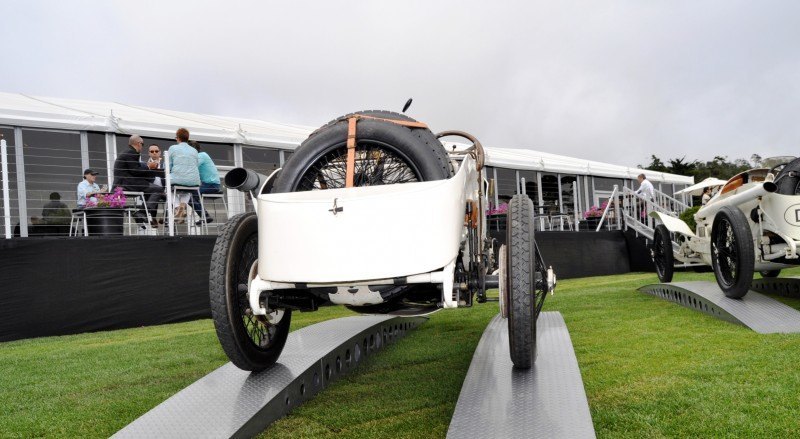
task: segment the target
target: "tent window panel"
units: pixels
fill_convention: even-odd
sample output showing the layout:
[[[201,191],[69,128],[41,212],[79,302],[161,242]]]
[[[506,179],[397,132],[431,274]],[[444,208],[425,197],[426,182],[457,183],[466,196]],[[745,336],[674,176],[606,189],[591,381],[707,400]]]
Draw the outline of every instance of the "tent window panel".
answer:
[[[622,190],[623,186],[623,179],[619,179],[603,177],[594,177],[594,189],[597,191],[612,191],[614,185],[617,185],[620,191]]]
[[[577,177],[572,175],[568,176],[562,176],[560,180],[561,184],[561,212],[571,214],[574,212],[575,208],[576,183]]]
[[[535,207],[539,205],[539,200],[538,177],[537,172],[533,171],[519,171],[520,185],[523,189],[523,191],[532,201]],[[524,180],[524,187],[522,184]]]
[[[496,168],[497,180],[497,190],[499,202],[500,204],[509,202],[512,197],[517,193],[516,171],[511,169],[501,168]]]
[[[22,132],[26,182],[26,202],[28,214],[27,220],[29,236],[68,235],[70,215],[60,213],[64,209],[69,210],[77,206],[77,185],[82,179],[82,168],[80,138],[79,132],[59,132],[29,129],[23,129]],[[63,206],[56,215],[51,215],[53,205]]]
[[[280,167],[280,151],[275,149],[242,146],[243,167],[264,175],[268,176],[274,171]],[[244,204],[247,212],[253,211],[252,203],[248,202]]]
[[[661,191],[670,196],[674,196],[674,192],[673,185],[670,183],[662,183],[661,186]]]
[[[108,173],[105,133],[89,132],[87,135],[89,159],[89,167],[98,172],[97,180],[97,184],[102,185],[110,185],[108,178]]]
[[[544,213],[556,213],[560,212],[559,197],[559,184],[557,175],[553,174],[542,174],[541,180],[542,192],[542,208]]]
[[[234,155],[234,149],[232,144],[204,142],[199,142],[202,151],[207,153],[217,167],[222,166],[235,166]]]

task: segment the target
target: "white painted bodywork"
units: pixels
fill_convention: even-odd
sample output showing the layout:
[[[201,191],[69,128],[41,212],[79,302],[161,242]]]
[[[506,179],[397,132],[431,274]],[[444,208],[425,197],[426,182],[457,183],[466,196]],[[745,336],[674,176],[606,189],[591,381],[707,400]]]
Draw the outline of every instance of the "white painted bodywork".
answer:
[[[800,242],[800,195],[784,195],[768,191],[764,188],[765,182],[772,182],[774,175],[768,174],[765,181],[748,183],[723,195],[718,195],[711,199],[708,204],[700,209],[694,216],[697,226],[694,232],[680,219],[654,212],[650,214],[664,224],[669,231],[675,234],[678,245],[674,255],[676,260],[685,263],[702,263],[711,266],[711,230],[715,216],[722,207],[729,206],[736,207],[744,213],[751,231],[755,252],[754,269],[757,271],[782,269],[791,266],[773,261],[782,257],[788,260],[798,259],[797,247]],[[750,213],[756,208],[761,221],[754,222]],[[779,242],[774,238],[769,238],[772,234],[780,236],[784,242]],[[751,170],[751,172],[764,170]]]
[[[262,291],[283,288],[292,288],[302,283],[309,287],[328,286],[346,287],[329,296],[334,303],[353,305],[375,304],[379,295],[361,287],[391,284],[394,278],[406,278],[407,283],[442,283],[442,307],[453,308],[459,306],[452,297],[454,268],[462,242],[466,240],[465,212],[467,201],[477,201],[479,197],[479,176],[474,158],[466,155],[452,178],[436,181],[377,186],[259,195],[257,199],[259,254],[258,273],[249,285],[250,302],[255,314],[264,314],[266,310],[257,302]],[[358,294],[342,294],[349,289],[357,290]],[[485,230],[481,230],[479,236],[485,236]]]

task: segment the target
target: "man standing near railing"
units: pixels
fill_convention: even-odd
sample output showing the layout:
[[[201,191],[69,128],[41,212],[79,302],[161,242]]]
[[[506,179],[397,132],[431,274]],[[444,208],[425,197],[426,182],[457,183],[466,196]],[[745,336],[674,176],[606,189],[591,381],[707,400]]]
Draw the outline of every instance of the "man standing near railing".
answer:
[[[645,201],[639,200],[641,220],[646,221],[652,227],[648,214],[649,214],[649,208],[646,201],[655,202],[655,194],[653,185],[646,178],[645,174],[639,174],[637,179],[640,185],[635,193],[643,197]]]
[[[640,185],[638,189],[634,193],[645,196],[648,200],[653,201],[655,198],[654,186],[647,180],[645,174],[640,174],[637,178]]]

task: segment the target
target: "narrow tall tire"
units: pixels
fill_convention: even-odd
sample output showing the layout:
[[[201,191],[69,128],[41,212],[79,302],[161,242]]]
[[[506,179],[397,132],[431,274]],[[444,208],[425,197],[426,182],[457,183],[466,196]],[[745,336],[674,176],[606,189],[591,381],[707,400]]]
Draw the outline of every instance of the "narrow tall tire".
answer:
[[[531,199],[524,195],[515,195],[509,204],[507,216],[507,257],[507,279],[508,301],[507,305],[510,354],[514,366],[521,369],[528,369],[536,360],[536,306],[534,269],[535,257],[534,251],[533,206]]]
[[[209,280],[212,316],[218,338],[224,351],[233,364],[244,370],[255,371],[263,370],[276,362],[287,340],[291,316],[291,309],[278,311],[272,315],[274,323],[270,323],[266,318],[252,315],[247,294],[248,281],[254,276],[257,262],[258,248],[257,236],[258,230],[257,216],[253,213],[245,213],[233,217],[222,226],[216,241],[212,255],[211,268]]]
[[[660,282],[671,282],[674,274],[674,258],[671,239],[669,230],[662,224],[658,224],[655,229],[653,245],[652,249],[653,255],[653,260]]]
[[[749,225],[745,216],[738,208],[726,206],[717,213],[712,224],[711,239],[711,253],[712,265],[718,285],[726,296],[732,298],[743,298],[751,287],[754,271],[754,245]]]
[[[782,270],[778,269],[776,270],[763,270],[759,272],[761,274],[762,278],[775,278],[779,276]]]
[[[451,177],[451,166],[447,153],[439,140],[427,128],[412,128],[381,120],[361,119],[357,122],[356,137],[356,156],[354,186],[369,186],[445,179]],[[296,150],[285,164],[272,189],[273,193],[340,188],[345,186],[348,126],[347,118],[356,114],[388,119],[415,121],[404,115],[386,111],[362,111],[337,118],[314,132]]]

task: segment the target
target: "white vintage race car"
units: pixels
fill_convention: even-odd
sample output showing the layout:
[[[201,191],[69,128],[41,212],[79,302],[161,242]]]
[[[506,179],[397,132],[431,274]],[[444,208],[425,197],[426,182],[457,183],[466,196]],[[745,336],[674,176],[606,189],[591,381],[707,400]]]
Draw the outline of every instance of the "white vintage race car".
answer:
[[[510,203],[508,222],[508,244],[500,250],[499,276],[491,276],[495,265],[485,227],[486,193],[482,171],[484,155],[480,143],[466,133],[447,132],[434,135],[427,126],[401,114],[383,111],[366,111],[339,117],[311,134],[288,159],[283,167],[267,177],[243,168],[232,169],[224,178],[225,185],[250,194],[256,211],[235,216],[221,228],[213,253],[210,278],[210,294],[213,318],[219,340],[230,360],[241,369],[256,371],[267,368],[277,360],[287,339],[292,311],[312,311],[324,304],[339,304],[364,313],[388,313],[429,312],[433,309],[471,306],[474,298],[485,302],[487,287],[500,287],[501,309],[508,311],[512,360],[517,367],[528,368],[535,359],[535,322],[547,292],[553,289],[556,277],[546,269],[535,245],[532,223],[533,207],[527,196],[517,196]],[[458,135],[473,141],[471,148],[448,154],[439,138]]]
[[[685,264],[703,264],[712,266],[718,284],[727,297],[742,299],[750,288],[755,270],[767,277],[777,277],[782,268],[800,264],[798,245],[800,241],[800,159],[781,157],[764,161],[768,168],[752,169],[732,177],[713,198],[695,214],[696,228],[694,232],[682,220],[657,211],[650,214],[661,222],[655,229],[652,253],[659,279],[663,282],[671,281],[676,260]]]

